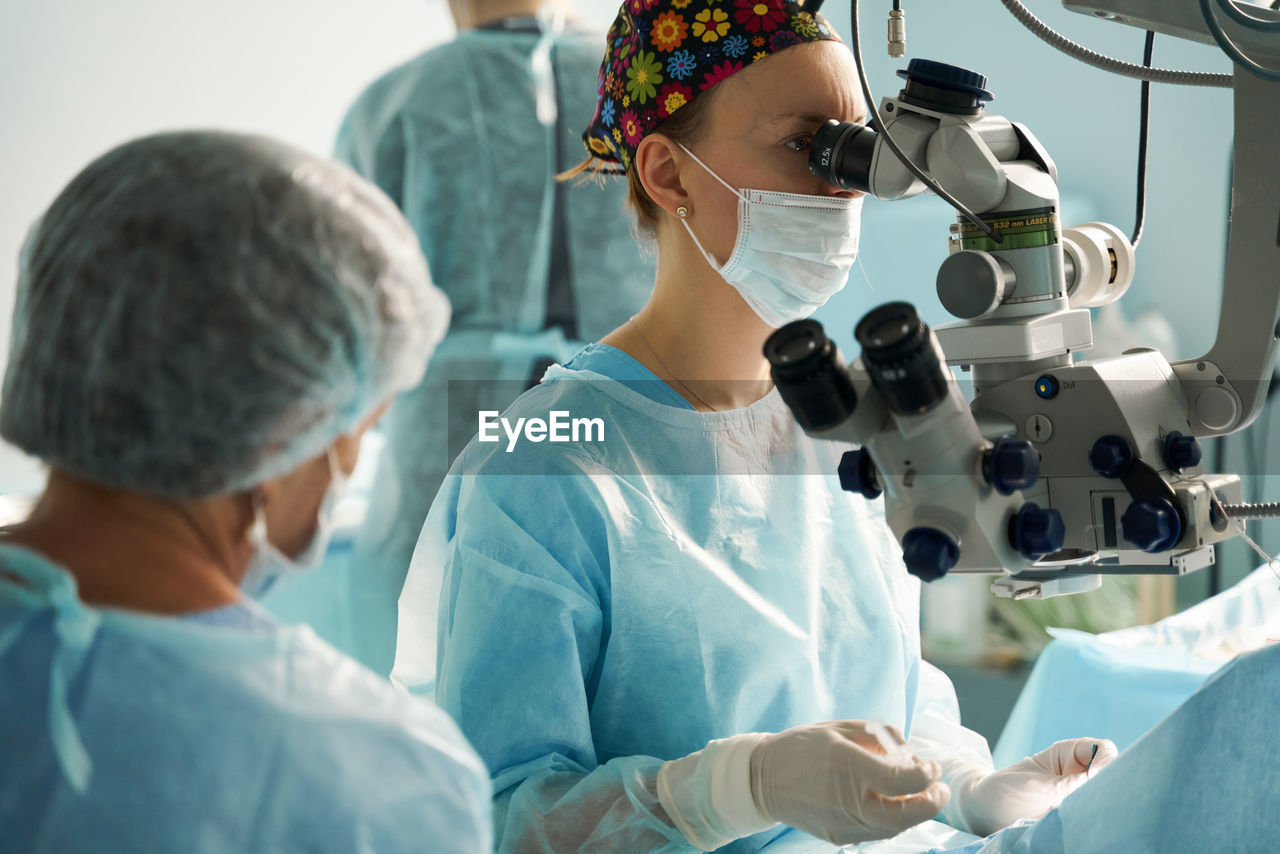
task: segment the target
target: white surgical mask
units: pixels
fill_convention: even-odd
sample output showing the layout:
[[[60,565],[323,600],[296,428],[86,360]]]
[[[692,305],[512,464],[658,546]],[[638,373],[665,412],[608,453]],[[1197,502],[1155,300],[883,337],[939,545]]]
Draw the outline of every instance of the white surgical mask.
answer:
[[[846,284],[859,244],[862,197],[853,198],[733,188],[682,144],[685,152],[739,198],[736,242],[729,258],[722,266],[705,250],[685,219],[680,219],[709,265],[737,290],[754,312],[774,329],[811,315]]]
[[[265,507],[254,494],[255,520],[250,532],[253,551],[247,570],[240,583],[241,592],[254,598],[260,598],[287,576],[318,567],[322,562],[334,530],[334,511],[350,480],[339,464],[334,449],[330,446],[326,451],[331,475],[331,480],[317,514],[316,530],[304,550],[296,557],[290,558],[269,541],[266,523]]]

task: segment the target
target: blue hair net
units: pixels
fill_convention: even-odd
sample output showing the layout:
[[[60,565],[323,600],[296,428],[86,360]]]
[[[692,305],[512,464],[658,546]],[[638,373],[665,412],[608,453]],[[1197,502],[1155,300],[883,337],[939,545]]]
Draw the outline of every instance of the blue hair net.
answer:
[[[181,500],[235,492],[290,471],[356,425],[396,393],[416,385],[448,321],[448,302],[431,283],[416,237],[390,200],[348,168],[265,138],[209,132],[160,134],[126,143],[93,162],[64,189],[35,228],[21,257],[9,361],[0,402],[0,436],[55,468],[107,486]]]

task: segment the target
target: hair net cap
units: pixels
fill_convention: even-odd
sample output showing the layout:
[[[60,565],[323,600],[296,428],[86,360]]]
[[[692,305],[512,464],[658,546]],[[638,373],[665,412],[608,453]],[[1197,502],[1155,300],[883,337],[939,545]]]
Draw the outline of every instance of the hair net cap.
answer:
[[[448,302],[431,282],[415,236],[389,199],[346,167],[262,137],[206,132],[155,135],[122,145],[93,162],[64,189],[35,228],[22,254],[8,367],[0,403],[0,436],[53,467],[107,486],[182,500],[242,490],[292,470],[354,427],[393,395],[416,384],[448,323]]]
[[[615,165],[614,172],[629,168],[640,141],[668,117],[723,80],[755,62],[797,43],[841,40],[824,15],[808,12],[796,0],[730,0],[693,3],[689,0],[625,0],[609,31],[599,77],[597,112],[582,137],[589,156]]]

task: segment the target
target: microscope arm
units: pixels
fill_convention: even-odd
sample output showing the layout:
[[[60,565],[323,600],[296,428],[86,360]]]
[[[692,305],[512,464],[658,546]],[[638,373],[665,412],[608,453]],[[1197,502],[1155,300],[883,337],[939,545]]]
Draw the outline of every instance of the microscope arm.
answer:
[[[1191,431],[1198,436],[1223,435],[1246,427],[1257,415],[1265,399],[1280,339],[1280,159],[1276,154],[1280,131],[1280,83],[1268,83],[1237,67],[1234,76],[1234,140],[1231,205],[1227,255],[1217,337],[1210,351],[1200,358],[1172,363],[1183,390]],[[1183,39],[1215,44],[1202,17],[1198,0],[1061,0],[1066,9]],[[1280,60],[1280,40],[1275,33],[1263,33],[1238,26],[1218,15],[1233,41],[1257,61],[1274,65]],[[1254,17],[1280,19],[1280,14],[1258,4],[1242,3]]]
[[[1221,435],[1241,429],[1253,421],[1263,404],[1280,343],[1280,157],[1276,156],[1280,137],[1280,87],[1238,70],[1234,79],[1235,131],[1230,225],[1222,301],[1216,341],[1204,357],[1172,363],[1175,372],[1183,385],[1191,430],[1197,436]]]

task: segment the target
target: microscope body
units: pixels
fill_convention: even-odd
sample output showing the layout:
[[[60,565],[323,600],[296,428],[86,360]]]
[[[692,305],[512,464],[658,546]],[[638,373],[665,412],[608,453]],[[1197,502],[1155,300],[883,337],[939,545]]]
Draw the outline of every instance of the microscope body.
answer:
[[[990,227],[998,241],[962,217],[951,228],[950,253],[937,274],[938,297],[957,321],[928,330],[905,302],[883,306],[864,317],[855,333],[864,353],[844,371],[854,405],[845,418],[805,424],[811,435],[856,443],[840,473],[846,486],[872,499],[883,489],[888,523],[902,543],[908,569],[928,581],[950,572],[1003,573],[993,588],[1001,596],[1048,596],[1094,589],[1105,572],[1186,573],[1213,562],[1213,544],[1237,534],[1221,505],[1241,501],[1238,476],[1204,474],[1186,386],[1178,371],[1156,350],[1142,350],[1095,362],[1074,361],[1093,344],[1089,308],[1118,300],[1132,280],[1135,256],[1126,236],[1115,227],[1098,222],[1063,230],[1058,217],[1057,169],[1027,128],[982,110],[986,79],[963,70],[913,59],[904,90],[881,103],[881,120],[904,153]],[[810,159],[815,172],[838,186],[864,190],[886,201],[915,195],[926,188],[873,130],[847,124],[818,132]],[[957,366],[972,375],[972,400],[943,365]],[[903,392],[908,387],[932,389],[923,395]]]

